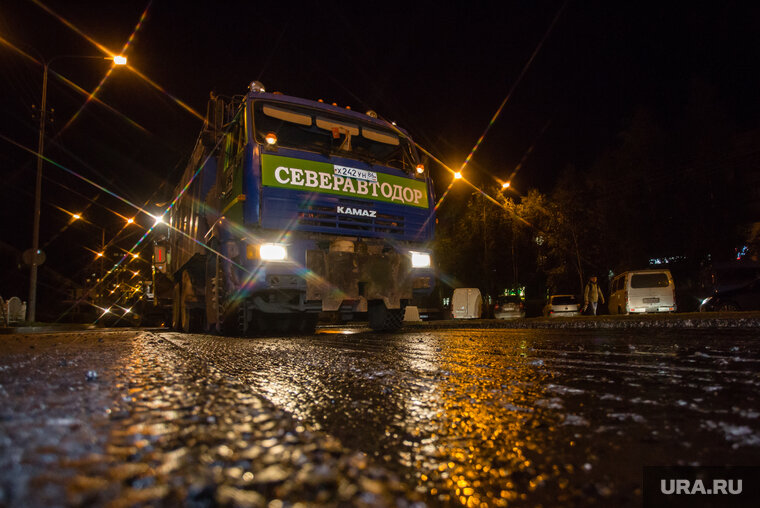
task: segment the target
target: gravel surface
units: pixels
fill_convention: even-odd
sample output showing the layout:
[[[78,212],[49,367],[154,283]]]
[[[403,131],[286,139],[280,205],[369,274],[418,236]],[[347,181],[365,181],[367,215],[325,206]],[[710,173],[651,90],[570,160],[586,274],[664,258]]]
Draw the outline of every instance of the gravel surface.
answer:
[[[130,506],[148,504],[200,506],[266,506],[269,500],[278,499],[287,504],[301,503],[327,505],[407,506],[420,497],[362,453],[344,448],[337,439],[303,425],[256,394],[240,380],[215,368],[202,358],[187,354],[153,333],[103,332],[96,334],[11,337],[9,347],[4,348],[0,385],[2,400],[0,430],[0,504],[38,506],[87,505]]]

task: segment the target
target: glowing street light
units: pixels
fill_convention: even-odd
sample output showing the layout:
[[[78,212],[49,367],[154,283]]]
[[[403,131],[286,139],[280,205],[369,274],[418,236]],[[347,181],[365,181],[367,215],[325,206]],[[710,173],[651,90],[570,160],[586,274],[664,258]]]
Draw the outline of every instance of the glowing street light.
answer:
[[[128,218],[130,219],[126,219],[128,220],[126,221],[128,225],[130,225],[134,223],[135,222],[134,218]]]
[[[41,206],[41,198],[42,176],[45,130],[47,119],[47,93],[49,69],[54,60],[65,58],[89,59],[93,58],[104,59],[104,57],[94,56],[60,55],[43,62],[43,75],[42,94],[39,115],[39,130],[37,160],[37,167],[35,187],[35,196],[33,220],[32,259],[30,273],[30,279],[28,301],[28,320],[33,323],[36,318],[37,280],[38,266],[45,260],[39,247],[39,237]],[[126,58],[121,55],[111,57],[105,57],[106,60],[112,60],[116,66],[126,65]]]
[[[73,213],[75,214],[72,214],[72,219],[77,220],[81,218],[81,215],[77,213]]]
[[[506,189],[510,187],[510,182],[504,182],[502,185],[502,189]]]
[[[458,171],[454,173],[454,179],[457,180],[461,179],[462,177],[462,176],[461,172]]]

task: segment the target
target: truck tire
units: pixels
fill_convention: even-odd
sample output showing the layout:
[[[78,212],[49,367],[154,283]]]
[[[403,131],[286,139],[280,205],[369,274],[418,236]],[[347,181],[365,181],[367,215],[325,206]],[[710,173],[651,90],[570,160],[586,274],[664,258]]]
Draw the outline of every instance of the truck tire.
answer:
[[[175,331],[181,331],[181,313],[180,306],[181,288],[180,283],[175,283],[173,287],[172,294],[172,310],[171,317],[170,328]]]
[[[298,331],[300,333],[306,334],[310,335],[315,333],[319,315],[315,313],[305,313],[300,316]]]
[[[319,315],[315,313],[308,313],[304,312],[289,314],[268,314],[256,310],[250,329],[251,334],[258,335],[277,335],[294,333],[297,334],[312,334],[315,332]]]
[[[205,280],[206,326],[206,331],[219,334],[223,332],[222,320],[223,312],[222,301],[224,297],[223,292],[223,280],[221,276],[218,255],[214,254],[208,254],[206,262]],[[218,243],[212,241],[210,248],[218,251]]]
[[[395,331],[401,328],[403,321],[403,317],[404,311],[403,306],[399,309],[388,309],[382,301],[369,303],[368,312],[369,327],[373,330],[378,331]]]
[[[180,302],[181,326],[182,331],[186,333],[193,333],[202,330],[203,316],[200,309],[195,308],[196,299],[195,288],[195,282],[191,274],[188,270],[183,270],[182,275],[181,293]]]

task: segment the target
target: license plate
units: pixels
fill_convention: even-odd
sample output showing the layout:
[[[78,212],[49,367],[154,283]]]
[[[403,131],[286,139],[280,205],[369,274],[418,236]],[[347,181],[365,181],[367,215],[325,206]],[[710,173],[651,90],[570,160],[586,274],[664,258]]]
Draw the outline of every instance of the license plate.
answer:
[[[658,298],[644,298],[643,301],[645,303],[659,303],[660,299]]]

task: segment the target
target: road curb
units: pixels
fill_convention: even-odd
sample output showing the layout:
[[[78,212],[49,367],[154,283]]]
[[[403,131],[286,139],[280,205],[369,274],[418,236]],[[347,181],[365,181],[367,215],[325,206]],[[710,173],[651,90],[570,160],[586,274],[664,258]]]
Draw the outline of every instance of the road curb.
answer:
[[[652,329],[731,329],[760,328],[760,315],[753,313],[749,316],[741,315],[737,316],[729,315],[722,316],[693,314],[680,316],[618,316],[555,318],[526,318],[510,320],[457,320],[414,322],[404,322],[404,329],[408,330],[421,329],[445,329],[462,328],[485,329]]]

